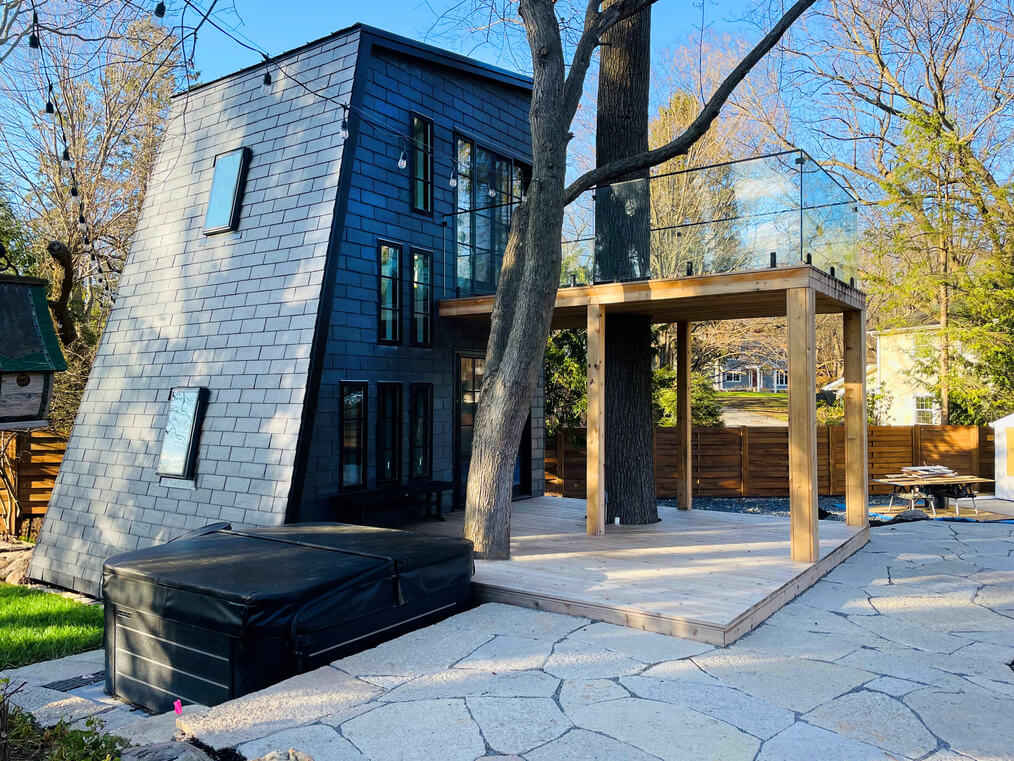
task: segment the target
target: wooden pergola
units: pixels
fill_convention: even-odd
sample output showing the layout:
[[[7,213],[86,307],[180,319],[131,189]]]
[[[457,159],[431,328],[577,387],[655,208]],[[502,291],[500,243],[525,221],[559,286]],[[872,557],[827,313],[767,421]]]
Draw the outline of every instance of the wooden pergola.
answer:
[[[807,264],[766,270],[702,275],[675,279],[646,280],[561,288],[557,295],[553,328],[588,328],[587,495],[587,534],[598,535],[605,532],[605,381],[604,364],[606,341],[606,315],[625,312],[651,316],[653,322],[677,325],[678,434],[680,470],[679,508],[688,510],[692,508],[690,388],[690,339],[692,322],[786,316],[788,326],[790,522],[792,559],[814,564],[819,558],[818,538],[815,326],[816,314],[842,314],[844,338],[846,521],[849,526],[865,527],[868,521],[865,362],[865,295],[859,290]],[[438,308],[442,317],[489,320],[494,296],[478,296],[443,301]]]

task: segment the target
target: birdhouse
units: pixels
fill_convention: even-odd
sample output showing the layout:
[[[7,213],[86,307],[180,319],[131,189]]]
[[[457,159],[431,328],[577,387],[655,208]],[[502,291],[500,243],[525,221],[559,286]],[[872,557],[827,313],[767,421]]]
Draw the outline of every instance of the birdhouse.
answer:
[[[66,365],[54,327],[46,299],[47,280],[0,275],[0,430],[23,430],[45,426],[53,387],[54,373],[65,370]]]

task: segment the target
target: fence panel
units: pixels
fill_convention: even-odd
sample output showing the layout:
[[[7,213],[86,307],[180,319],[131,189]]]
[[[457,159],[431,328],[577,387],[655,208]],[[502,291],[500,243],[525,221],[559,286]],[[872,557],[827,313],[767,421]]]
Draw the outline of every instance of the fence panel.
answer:
[[[8,512],[8,524],[0,528],[4,531],[22,536],[34,536],[38,531],[47,509],[66,447],[66,440],[62,437],[47,431],[33,431],[16,435],[8,445],[7,456],[0,466],[5,468],[6,481],[14,486],[17,503],[16,518]]]
[[[712,428],[694,427],[692,443],[693,483],[695,496],[788,496],[788,431],[787,427]],[[964,473],[993,478],[993,431],[987,427],[965,426],[869,426],[868,431],[869,478],[873,479],[900,472],[901,468],[914,464],[942,464]],[[548,493],[581,498],[585,496],[584,428],[563,432],[547,445],[546,478]],[[822,495],[842,495],[845,487],[845,439],[843,426],[819,427],[817,437],[818,493]],[[655,430],[654,460],[656,493],[659,498],[675,498],[679,487],[677,437],[676,428],[658,426]],[[890,487],[870,483],[870,494],[890,493]]]

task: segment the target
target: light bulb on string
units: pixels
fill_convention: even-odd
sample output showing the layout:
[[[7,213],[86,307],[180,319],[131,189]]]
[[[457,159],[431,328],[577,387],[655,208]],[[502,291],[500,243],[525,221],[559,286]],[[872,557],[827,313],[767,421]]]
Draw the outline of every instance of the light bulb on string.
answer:
[[[398,160],[398,169],[402,170],[406,169],[407,165],[407,157],[406,153],[403,149]]]
[[[36,11],[33,11],[32,26],[32,31],[29,36],[28,41],[29,48],[35,50],[41,50],[41,44],[38,32],[38,16]]]
[[[61,158],[61,166],[66,170],[70,170],[73,166],[73,162],[68,148],[64,147]],[[73,196],[77,193],[72,193]]]
[[[166,12],[166,8],[165,3],[160,1],[156,5],[154,9],[153,13],[155,17],[160,19],[164,18]]]
[[[340,133],[343,140],[347,140],[349,136],[349,127],[348,122],[347,115],[343,115],[340,127]]]
[[[456,188],[458,184],[457,174],[457,170],[452,170],[449,180],[449,187]]]
[[[270,95],[272,91],[272,85],[273,87],[272,78],[270,72],[266,71],[263,76],[261,87],[262,95]]]
[[[88,228],[88,225],[83,214],[79,214],[78,227],[79,231],[83,232],[87,232]]]
[[[56,112],[55,107],[53,101],[53,87],[51,83],[48,88],[48,97],[45,106],[44,110],[47,115],[54,115]]]
[[[79,193],[78,188],[76,184],[72,184],[70,191],[70,193],[71,197],[76,198],[78,197]]]

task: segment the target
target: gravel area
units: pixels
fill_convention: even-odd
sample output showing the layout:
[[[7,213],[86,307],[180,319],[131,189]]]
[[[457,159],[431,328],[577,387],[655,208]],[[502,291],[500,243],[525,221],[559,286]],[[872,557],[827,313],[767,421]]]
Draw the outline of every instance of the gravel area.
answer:
[[[693,508],[697,510],[710,510],[726,512],[746,513],[786,517],[789,516],[789,497],[758,497],[736,498],[694,497]],[[818,498],[818,507],[830,513],[828,520],[844,520],[845,510],[844,496],[826,496]],[[887,506],[890,497],[870,495],[869,504],[874,510],[878,506]],[[671,507],[678,507],[677,499],[660,499],[659,504]]]

